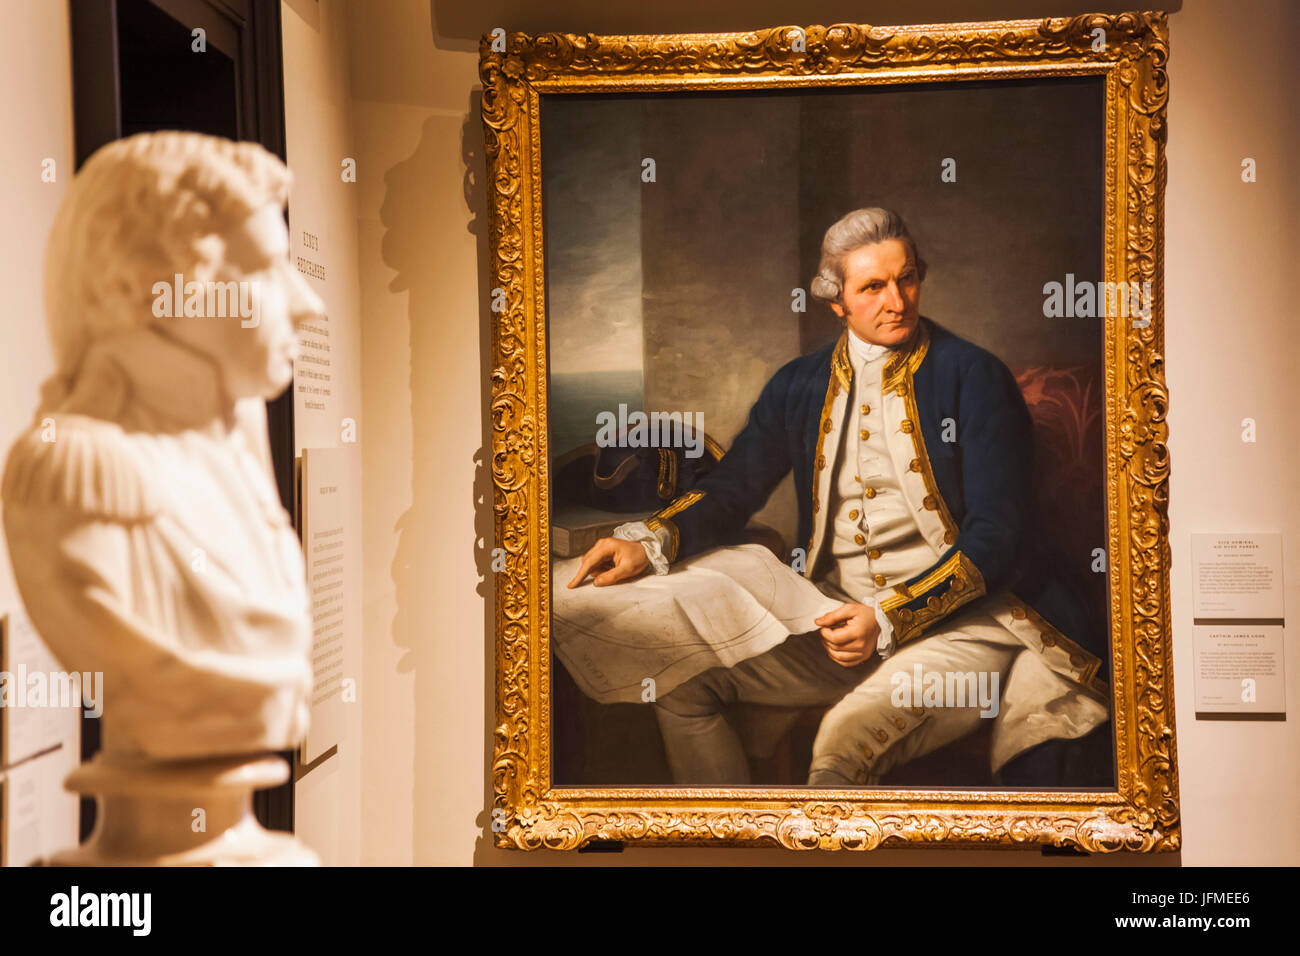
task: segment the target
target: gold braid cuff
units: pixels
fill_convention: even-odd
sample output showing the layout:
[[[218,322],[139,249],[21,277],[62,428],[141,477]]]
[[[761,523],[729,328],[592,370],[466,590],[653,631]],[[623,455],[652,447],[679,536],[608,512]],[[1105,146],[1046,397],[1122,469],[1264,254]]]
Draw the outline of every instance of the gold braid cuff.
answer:
[[[946,560],[923,578],[910,585],[902,584],[896,586],[895,593],[881,602],[880,606],[893,626],[897,643],[901,644],[922,635],[930,628],[958,608],[986,594],[985,582],[979,571],[962,551],[954,551]]]
[[[679,497],[665,508],[645,520],[646,525],[652,532],[662,528],[668,533],[669,540],[668,547],[664,550],[665,556],[670,563],[676,560],[680,547],[680,534],[676,524],[669,519],[692,505],[704,497],[705,491],[691,491]]]

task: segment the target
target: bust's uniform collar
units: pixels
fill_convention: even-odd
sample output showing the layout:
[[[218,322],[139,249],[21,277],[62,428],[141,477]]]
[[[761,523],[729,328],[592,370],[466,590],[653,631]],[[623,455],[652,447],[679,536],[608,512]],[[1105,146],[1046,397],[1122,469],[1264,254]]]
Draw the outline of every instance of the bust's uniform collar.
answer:
[[[199,428],[223,416],[229,405],[219,367],[211,358],[178,342],[152,326],[143,326],[100,338],[90,346],[83,361],[75,386],[61,410],[115,420],[125,413],[126,403],[142,407],[150,419],[171,429]]]

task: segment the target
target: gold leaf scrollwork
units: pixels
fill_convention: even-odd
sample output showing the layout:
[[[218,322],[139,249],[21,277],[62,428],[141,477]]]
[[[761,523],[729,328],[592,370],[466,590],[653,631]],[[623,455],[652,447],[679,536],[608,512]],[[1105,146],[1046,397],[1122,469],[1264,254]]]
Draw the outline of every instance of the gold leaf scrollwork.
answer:
[[[860,850],[920,844],[1073,846],[1092,853],[1177,850],[1180,842],[1168,608],[1168,395],[1164,379],[1162,294],[1168,35],[1164,13],[1126,13],[990,23],[880,27],[846,24],[679,36],[508,35],[503,53],[486,36],[480,46],[492,292],[505,303],[493,318],[490,415],[494,521],[508,570],[496,576],[496,713],[492,770],[497,843],[508,848],[573,850],[594,839],[651,845],[781,846],[794,850]],[[727,89],[780,89],[965,79],[990,80],[1073,75],[1100,76],[1106,81],[1106,279],[1151,284],[1153,303],[1149,323],[1108,322],[1106,458],[1114,708],[1118,779],[1110,793],[860,790],[831,796],[789,788],[585,790],[551,788],[547,430],[539,105],[542,94]]]

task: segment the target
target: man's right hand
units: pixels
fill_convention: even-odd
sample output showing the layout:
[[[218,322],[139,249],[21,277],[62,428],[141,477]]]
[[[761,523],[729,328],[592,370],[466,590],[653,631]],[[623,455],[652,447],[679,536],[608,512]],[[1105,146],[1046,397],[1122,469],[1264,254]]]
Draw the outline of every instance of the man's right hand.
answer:
[[[607,537],[598,540],[583,556],[574,578],[568,583],[567,588],[577,587],[586,577],[589,572],[600,571],[593,579],[594,586],[609,585],[637,577],[651,564],[642,543]]]

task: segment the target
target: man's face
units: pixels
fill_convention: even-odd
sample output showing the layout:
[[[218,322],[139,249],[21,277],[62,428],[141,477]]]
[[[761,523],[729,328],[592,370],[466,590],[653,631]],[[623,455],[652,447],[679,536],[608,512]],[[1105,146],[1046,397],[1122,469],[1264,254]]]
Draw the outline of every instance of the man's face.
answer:
[[[290,261],[288,235],[279,207],[268,204],[235,229],[224,235],[224,257],[215,279],[239,282],[256,308],[253,316],[197,317],[163,320],[172,334],[215,359],[222,370],[228,392],[234,398],[256,397],[271,398],[280,393],[292,379],[298,331],[302,324],[319,318],[324,312],[324,305]]]
[[[870,343],[890,347],[902,345],[909,340],[919,321],[920,277],[907,244],[897,238],[857,248],[844,258],[844,279],[841,303],[832,303],[832,308],[859,338]]]

